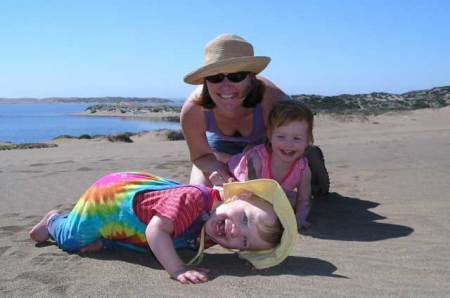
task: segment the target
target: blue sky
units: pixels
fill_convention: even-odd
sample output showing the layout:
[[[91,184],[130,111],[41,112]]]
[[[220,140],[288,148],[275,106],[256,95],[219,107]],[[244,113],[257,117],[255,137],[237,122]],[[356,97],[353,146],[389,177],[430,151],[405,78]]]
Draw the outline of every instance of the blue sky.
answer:
[[[313,94],[330,95],[379,91],[398,93],[437,86],[450,85],[450,0],[403,0],[279,1],[233,1],[191,1],[125,1],[77,1],[1,0],[0,5],[0,97],[27,97],[78,96],[84,97],[123,96],[183,98],[195,87],[182,82],[183,76],[203,64],[203,51],[205,43],[221,33],[233,33],[242,36],[254,45],[256,55],[269,55],[273,59],[263,74],[289,94]]]

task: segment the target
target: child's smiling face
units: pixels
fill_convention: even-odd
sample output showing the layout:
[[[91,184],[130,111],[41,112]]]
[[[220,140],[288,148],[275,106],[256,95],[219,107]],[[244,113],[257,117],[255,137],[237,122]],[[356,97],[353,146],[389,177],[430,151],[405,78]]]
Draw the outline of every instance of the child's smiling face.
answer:
[[[296,120],[284,125],[274,128],[269,138],[271,145],[273,156],[285,162],[292,162],[303,156],[304,153],[310,142],[308,134],[308,124],[305,120],[300,121]]]
[[[232,202],[222,204],[215,209],[205,224],[205,232],[214,242],[226,248],[244,250],[260,250],[272,248],[274,245],[267,242],[262,239],[259,232],[261,224],[270,225],[275,222],[276,216],[270,204],[265,202],[260,199],[253,199],[247,198],[244,196],[239,195],[234,197]]]

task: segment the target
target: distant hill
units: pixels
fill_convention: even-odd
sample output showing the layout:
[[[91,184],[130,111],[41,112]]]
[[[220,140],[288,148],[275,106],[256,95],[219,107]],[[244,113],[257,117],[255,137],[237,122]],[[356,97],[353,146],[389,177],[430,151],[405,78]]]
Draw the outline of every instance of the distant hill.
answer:
[[[177,101],[171,100],[171,99],[151,97],[86,97],[50,97],[46,98],[0,98],[0,103],[82,103],[105,104],[117,104],[131,102],[143,104],[148,105],[154,105],[167,104],[165,105],[177,104]]]
[[[345,94],[334,96],[308,95],[303,94],[290,96],[294,99],[303,102],[315,112],[320,113],[352,114],[375,115],[391,111],[411,110],[425,108],[438,108],[450,105],[450,86],[445,86],[422,90],[412,91],[401,94],[397,94],[381,92],[374,92],[366,94]],[[0,103],[92,103],[93,105],[86,109],[91,113],[99,111],[111,111],[119,109],[122,114],[137,109],[142,111],[147,110],[151,112],[166,111],[178,111],[183,101],[163,98],[147,97],[91,97],[87,98],[79,97],[51,97],[47,98],[0,98]],[[155,109],[155,106],[160,108]]]
[[[396,94],[380,92],[375,92],[367,94],[354,94],[356,95],[345,94],[334,96],[304,95],[291,95],[293,99],[303,102],[315,112],[322,113],[351,114],[378,115],[389,111],[410,110],[428,108],[438,108],[450,105],[450,86],[444,86],[423,90],[412,91],[401,94]]]

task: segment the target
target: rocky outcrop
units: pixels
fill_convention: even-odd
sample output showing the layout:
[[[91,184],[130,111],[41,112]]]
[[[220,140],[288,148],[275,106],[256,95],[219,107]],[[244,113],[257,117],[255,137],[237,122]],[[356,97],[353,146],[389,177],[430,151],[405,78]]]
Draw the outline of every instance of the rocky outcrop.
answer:
[[[50,148],[59,146],[57,144],[41,143],[24,143],[20,144],[4,143],[0,143],[0,151],[3,150],[23,149],[33,149]]]
[[[124,103],[114,104],[115,103],[97,104],[86,108],[86,112],[91,113],[89,114],[94,114],[98,112],[105,112],[126,114],[130,113],[136,115],[148,113],[152,113],[173,112],[179,113],[182,108],[170,105],[148,105],[137,102],[122,102]]]
[[[375,115],[391,111],[411,110],[425,108],[438,108],[450,105],[450,86],[445,86],[424,90],[413,91],[401,94],[396,94],[380,92],[375,92],[367,94],[354,94],[356,95],[345,94],[334,96],[304,95],[293,95],[292,98],[303,102],[315,112],[321,113],[352,114]]]

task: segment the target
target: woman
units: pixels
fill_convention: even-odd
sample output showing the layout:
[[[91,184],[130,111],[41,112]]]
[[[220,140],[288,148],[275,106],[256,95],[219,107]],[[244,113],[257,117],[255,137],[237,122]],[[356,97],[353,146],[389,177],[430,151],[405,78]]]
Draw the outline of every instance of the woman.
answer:
[[[184,81],[190,84],[203,84],[188,97],[184,104],[181,113],[181,125],[188,145],[193,166],[189,183],[210,185],[208,177],[215,171],[226,181],[230,180],[230,175],[225,164],[231,155],[242,152],[245,146],[263,141],[265,134],[265,125],[270,111],[274,103],[281,99],[289,97],[270,81],[256,75],[262,71],[270,61],[270,57],[260,56],[254,56],[252,45],[241,37],[229,34],[222,34],[207,44],[205,51],[205,62],[203,66],[185,76]]]
[[[232,155],[242,152],[246,146],[263,142],[266,135],[266,125],[269,114],[274,104],[280,100],[289,99],[287,95],[270,81],[258,75],[268,64],[271,58],[264,56],[255,56],[252,45],[240,36],[229,34],[222,34],[208,43],[205,49],[204,65],[184,77],[184,82],[195,85],[200,85],[188,98],[181,109],[181,121],[182,129],[190,151],[190,158],[193,164],[189,183],[211,185],[209,178],[212,174],[225,182],[232,178],[225,163]],[[324,195],[328,193],[329,184],[328,175],[325,168],[322,153],[318,147],[313,147],[307,153],[312,173],[312,188],[314,196]]]

